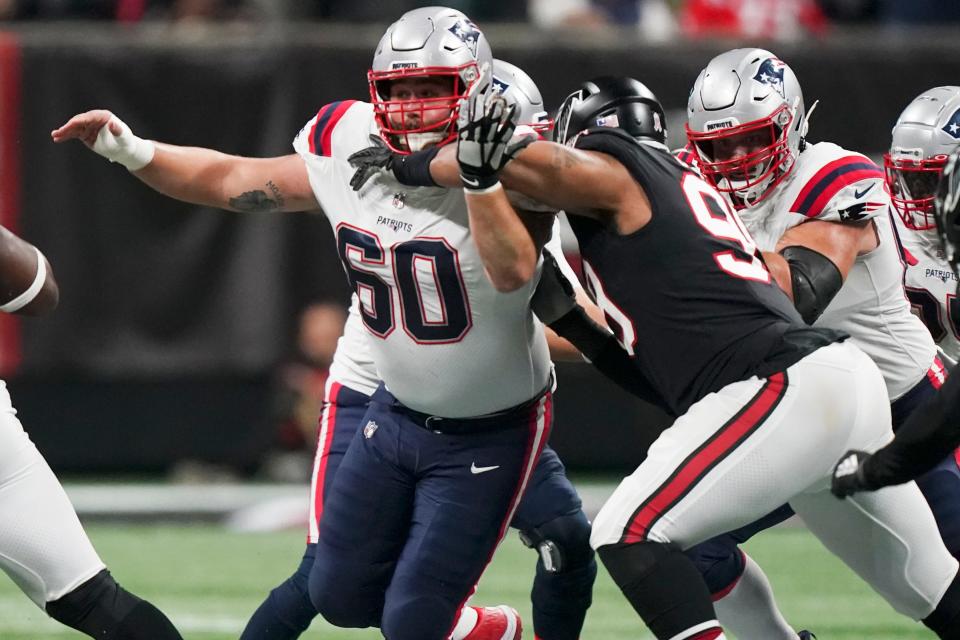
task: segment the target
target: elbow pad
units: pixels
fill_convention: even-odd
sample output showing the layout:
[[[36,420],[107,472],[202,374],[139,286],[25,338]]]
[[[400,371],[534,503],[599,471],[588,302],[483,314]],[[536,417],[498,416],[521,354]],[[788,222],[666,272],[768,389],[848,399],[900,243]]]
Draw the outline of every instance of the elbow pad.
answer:
[[[813,324],[823,312],[840,289],[843,283],[843,278],[838,268],[829,258],[814,250],[801,246],[789,246],[779,252],[789,264],[794,303],[802,318],[808,324]]]

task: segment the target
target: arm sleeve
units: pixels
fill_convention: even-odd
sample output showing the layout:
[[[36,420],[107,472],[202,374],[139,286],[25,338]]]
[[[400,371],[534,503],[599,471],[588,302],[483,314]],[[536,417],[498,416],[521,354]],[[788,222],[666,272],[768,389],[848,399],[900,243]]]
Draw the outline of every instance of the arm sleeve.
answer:
[[[606,377],[631,394],[656,406],[670,415],[675,415],[639,368],[635,364],[610,332],[592,320],[581,306],[577,305],[569,312],[548,326],[571,343]]]
[[[953,452],[960,444],[960,375],[950,375],[938,393],[915,410],[898,431],[893,441],[873,454],[865,464],[864,474],[870,486],[876,488],[903,483],[916,478],[928,471]]]

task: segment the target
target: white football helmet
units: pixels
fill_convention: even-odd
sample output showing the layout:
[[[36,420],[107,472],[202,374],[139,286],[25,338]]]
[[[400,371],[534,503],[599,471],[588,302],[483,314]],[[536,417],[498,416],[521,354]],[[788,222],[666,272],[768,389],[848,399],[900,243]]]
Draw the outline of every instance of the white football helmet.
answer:
[[[886,180],[894,207],[906,226],[918,230],[934,229],[936,225],[933,206],[936,189],[949,154],[960,147],[960,86],[943,86],[928,90],[913,100],[900,115],[893,129],[890,151],[884,155]]]
[[[759,203],[791,171],[802,148],[807,126],[805,108],[801,88],[793,71],[772,53],[762,49],[734,49],[715,57],[699,75],[690,94],[688,105],[687,137],[693,144],[699,165],[706,178],[739,209]]]
[[[493,59],[493,73],[491,89],[502,95],[508,104],[516,104],[518,108],[518,123],[529,127],[539,134],[546,134],[552,129],[553,123],[544,107],[544,103],[540,92],[531,77],[518,67],[508,62],[498,59]]]
[[[451,142],[456,134],[455,125],[461,101],[475,83],[486,81],[480,75],[488,73],[492,63],[491,49],[484,34],[460,11],[443,7],[424,7],[407,12],[388,28],[377,47],[368,80],[375,117],[385,142],[397,153],[409,153],[426,147]],[[400,99],[391,99],[390,87],[393,82],[416,78],[448,78],[452,86],[450,94],[439,97]],[[427,124],[427,112],[444,111],[444,116],[439,121]]]

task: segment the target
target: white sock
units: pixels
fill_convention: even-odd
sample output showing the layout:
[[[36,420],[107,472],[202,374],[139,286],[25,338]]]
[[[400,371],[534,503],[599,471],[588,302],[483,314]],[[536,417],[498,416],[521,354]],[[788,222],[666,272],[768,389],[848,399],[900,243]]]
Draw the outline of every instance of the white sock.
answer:
[[[472,632],[478,621],[478,613],[473,607],[465,606],[461,610],[457,623],[450,637],[450,640],[464,640],[469,633]]]
[[[797,633],[788,624],[777,607],[771,585],[760,566],[744,553],[745,565],[743,574],[732,590],[722,598],[714,602],[715,611],[723,627],[731,632],[740,640],[797,640]]]

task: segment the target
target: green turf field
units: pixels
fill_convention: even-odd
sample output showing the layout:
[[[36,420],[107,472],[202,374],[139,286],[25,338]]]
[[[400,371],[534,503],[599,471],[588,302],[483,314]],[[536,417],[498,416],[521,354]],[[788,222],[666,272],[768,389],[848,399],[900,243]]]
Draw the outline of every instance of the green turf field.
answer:
[[[188,639],[209,640],[237,639],[247,617],[260,602],[261,597],[295,567],[304,542],[301,532],[266,534],[235,534],[210,526],[96,526],[87,528],[94,543],[121,583],[150,599],[167,612]],[[750,554],[766,568],[777,591],[785,614],[796,625],[816,630],[820,640],[909,640],[935,637],[919,625],[896,615],[885,603],[827,553],[803,529],[783,528],[767,532],[749,545]],[[529,620],[528,593],[535,556],[520,545],[514,533],[507,539],[482,583],[475,602],[512,604]],[[634,640],[650,638],[602,569],[582,639],[587,640]],[[7,580],[0,580],[0,639],[85,638],[49,621]],[[317,622],[304,637],[334,640],[381,638],[376,631],[340,631]],[[524,637],[532,638],[532,629]]]

